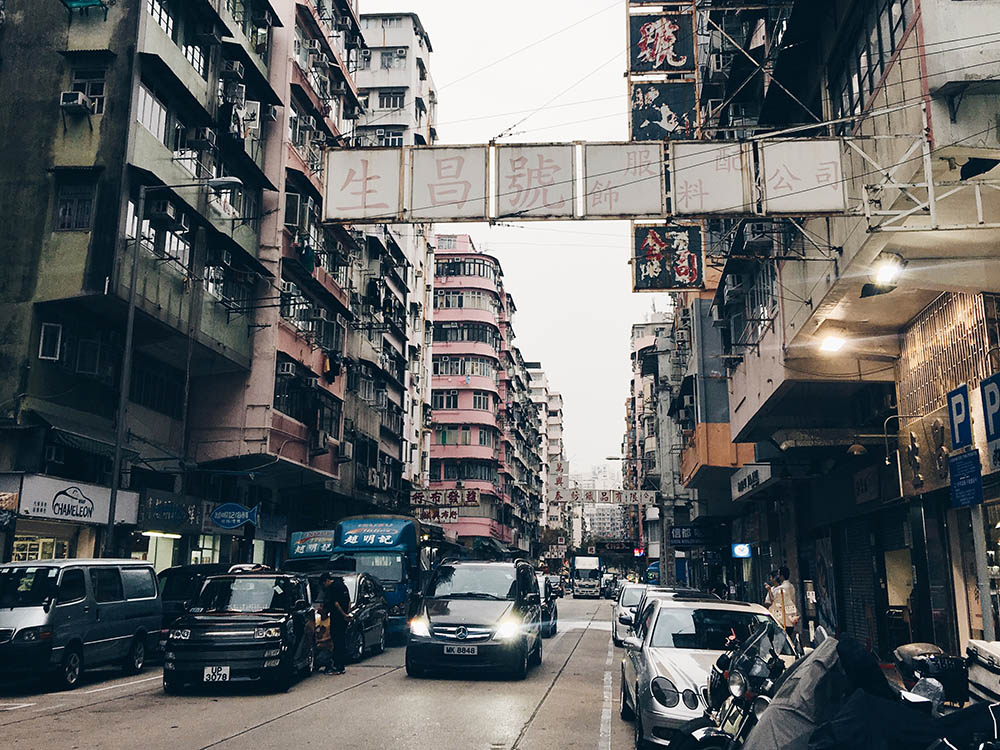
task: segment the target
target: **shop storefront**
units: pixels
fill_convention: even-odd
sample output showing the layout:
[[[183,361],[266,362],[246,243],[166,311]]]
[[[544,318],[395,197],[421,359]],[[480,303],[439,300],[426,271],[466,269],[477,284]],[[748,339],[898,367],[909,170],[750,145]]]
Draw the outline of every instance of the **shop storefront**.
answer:
[[[199,547],[202,525],[203,502],[200,498],[156,490],[147,490],[139,505],[138,520],[138,530],[134,538],[132,556],[152,562],[157,572],[171,566],[190,562],[191,551]]]
[[[286,516],[256,506],[251,508],[232,502],[207,502],[203,503],[201,518],[201,532],[191,552],[191,562],[253,562],[276,566],[283,560],[288,545],[288,525]]]
[[[13,536],[7,544],[10,559],[14,561],[93,557],[100,552],[100,542],[110,514],[110,488],[71,480],[34,474],[4,474],[3,480],[5,504],[11,504],[11,495],[17,495],[17,515],[13,522],[13,533],[8,520],[6,535]],[[115,521],[125,531],[135,526],[137,518],[138,493],[119,490],[116,506]]]

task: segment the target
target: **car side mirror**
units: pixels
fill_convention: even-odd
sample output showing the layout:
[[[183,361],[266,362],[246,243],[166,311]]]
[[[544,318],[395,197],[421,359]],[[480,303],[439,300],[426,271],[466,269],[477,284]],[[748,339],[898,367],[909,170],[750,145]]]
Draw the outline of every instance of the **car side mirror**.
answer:
[[[294,610],[299,611],[308,608],[309,605],[305,599],[297,599],[294,605]]]
[[[618,620],[620,624],[630,626],[633,624],[633,616],[627,613],[624,613],[619,616]]]
[[[632,636],[624,638],[623,645],[626,650],[635,651],[641,650],[642,646],[642,642],[639,638]]]

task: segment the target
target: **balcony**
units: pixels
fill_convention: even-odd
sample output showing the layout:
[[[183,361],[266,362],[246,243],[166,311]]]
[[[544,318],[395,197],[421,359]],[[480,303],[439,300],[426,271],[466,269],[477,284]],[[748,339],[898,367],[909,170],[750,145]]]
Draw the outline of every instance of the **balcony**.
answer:
[[[731,442],[728,423],[699,423],[695,427],[681,456],[681,482],[687,488],[694,488],[705,492],[716,491],[726,495],[729,491],[729,477],[739,467],[754,460],[753,444]]]

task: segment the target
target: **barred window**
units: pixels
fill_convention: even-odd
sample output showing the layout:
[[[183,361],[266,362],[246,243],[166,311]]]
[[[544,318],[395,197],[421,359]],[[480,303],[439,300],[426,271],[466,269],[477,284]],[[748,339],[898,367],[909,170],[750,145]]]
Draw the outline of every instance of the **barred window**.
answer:
[[[105,96],[105,70],[100,68],[81,68],[73,71],[72,91],[84,93],[89,98],[93,105],[93,114],[100,114],[104,112]]]
[[[147,0],[147,9],[150,14],[159,27],[172,39],[174,38],[175,22],[174,16],[166,0]]]

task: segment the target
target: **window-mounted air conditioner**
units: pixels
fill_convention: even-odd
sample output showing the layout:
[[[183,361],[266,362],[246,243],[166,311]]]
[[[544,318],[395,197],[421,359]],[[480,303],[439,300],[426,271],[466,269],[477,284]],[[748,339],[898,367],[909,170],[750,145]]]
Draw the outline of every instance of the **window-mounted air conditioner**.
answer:
[[[196,27],[194,35],[196,41],[201,44],[207,46],[219,46],[223,43],[221,36],[214,24],[201,24]]]
[[[265,112],[265,118],[270,121],[277,122],[279,116],[278,111],[278,107],[270,104],[266,105]]]
[[[354,443],[344,440],[337,445],[337,451],[336,455],[339,460],[344,461],[349,461],[353,459],[354,451]]]
[[[397,48],[395,53],[397,58],[402,58],[406,57],[407,53],[407,48]]]
[[[277,366],[277,375],[280,377],[291,377],[296,375],[296,367],[294,362],[279,362]]]
[[[366,50],[361,50],[360,55],[361,59],[367,60],[371,59],[372,54],[370,49],[364,49]]]
[[[243,63],[237,60],[224,60],[221,72],[221,77],[225,80],[244,80],[245,70]]]
[[[306,378],[306,386],[311,389],[319,389],[319,378],[315,376],[311,376]]]
[[[163,227],[172,227],[177,225],[178,219],[178,211],[175,205],[168,200],[157,200],[151,202],[147,211],[147,217],[151,224]]]
[[[211,149],[215,148],[217,141],[217,134],[212,128],[204,127],[187,128],[185,134],[187,147],[194,149]]]
[[[215,267],[228,267],[232,265],[232,256],[229,250],[217,248],[209,248],[206,257],[206,266]]]
[[[84,93],[75,91],[63,91],[60,96],[60,107],[63,112],[69,114],[89,114],[93,113],[94,109],[92,101]]]

